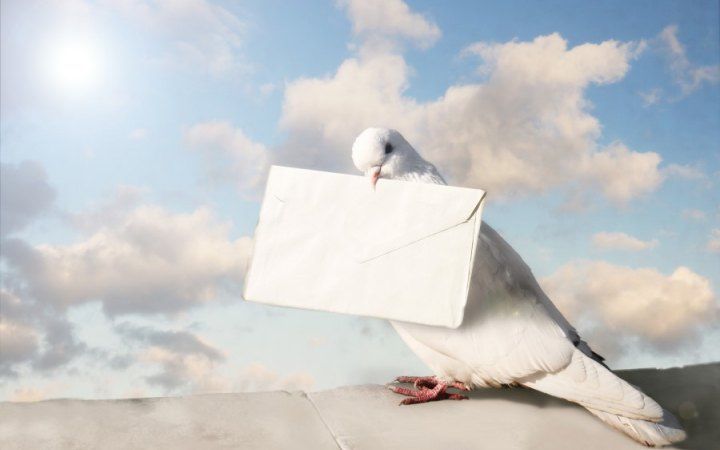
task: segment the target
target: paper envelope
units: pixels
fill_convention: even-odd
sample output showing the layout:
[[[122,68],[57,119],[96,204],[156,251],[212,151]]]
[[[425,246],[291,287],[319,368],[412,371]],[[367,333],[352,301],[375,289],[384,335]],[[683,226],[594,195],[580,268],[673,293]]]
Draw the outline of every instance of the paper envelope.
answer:
[[[412,182],[380,179],[374,190],[366,177],[273,166],[270,172],[255,236],[253,257],[245,281],[245,299],[253,302],[366,316],[455,328],[461,324],[468,295],[481,220],[481,214],[485,192],[481,190]]]

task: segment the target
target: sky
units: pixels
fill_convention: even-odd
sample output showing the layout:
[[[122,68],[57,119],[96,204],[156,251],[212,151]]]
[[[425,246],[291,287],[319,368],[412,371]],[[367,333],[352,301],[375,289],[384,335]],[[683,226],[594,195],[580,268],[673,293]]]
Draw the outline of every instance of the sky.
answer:
[[[717,1],[612,1],[578,4],[572,1],[444,2],[388,0],[210,2],[206,0],[115,0],[1,1],[0,194],[0,400],[27,401],[58,397],[113,398],[286,389],[321,390],[343,385],[388,382],[396,376],[430,372],[383,320],[246,303],[240,295],[267,172],[272,163],[354,174],[349,150],[356,135],[368,126],[397,128],[454,185],[485,189],[489,193],[483,215],[524,258],[554,302],[612,368],[667,367],[720,360],[719,302],[720,276],[720,14]]]

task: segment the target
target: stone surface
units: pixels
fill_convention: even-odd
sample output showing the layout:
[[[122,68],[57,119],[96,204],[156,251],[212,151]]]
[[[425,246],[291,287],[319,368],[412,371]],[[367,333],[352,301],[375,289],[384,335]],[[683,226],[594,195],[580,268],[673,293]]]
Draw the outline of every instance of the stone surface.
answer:
[[[248,394],[214,394],[172,398],[154,398],[123,400],[54,400],[31,403],[4,403],[0,405],[0,446],[3,450],[16,449],[185,449],[291,449],[300,448],[337,450],[337,445],[312,404],[304,393],[268,392]]]
[[[201,395],[188,397],[121,400],[53,400],[31,403],[0,403],[0,449],[101,448],[195,449],[204,448],[283,449],[566,449],[640,449],[644,448],[596,419],[580,407],[527,389],[485,390],[473,392],[467,401],[445,401],[398,407],[401,397],[381,386],[369,385],[341,388],[308,394],[281,392]],[[690,436],[675,449],[720,449],[720,363],[665,370],[646,369],[618,372],[622,377],[637,385],[678,416]]]

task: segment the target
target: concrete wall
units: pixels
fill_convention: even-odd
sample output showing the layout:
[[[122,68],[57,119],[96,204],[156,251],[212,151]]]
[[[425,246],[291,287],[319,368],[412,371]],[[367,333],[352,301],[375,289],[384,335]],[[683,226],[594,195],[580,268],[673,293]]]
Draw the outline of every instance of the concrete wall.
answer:
[[[31,403],[0,403],[0,449],[15,449],[91,448],[114,449],[139,448],[166,449],[236,448],[249,449],[545,449],[639,449],[644,448],[603,424],[580,407],[527,389],[485,390],[472,393],[470,401],[445,401],[398,407],[401,397],[380,386],[370,385],[341,388],[314,393],[280,392],[200,395],[187,397],[116,400],[53,400]],[[637,385],[678,416],[688,432],[690,438],[676,448],[703,449],[720,448],[720,363],[665,370],[646,369],[618,372],[622,377]]]

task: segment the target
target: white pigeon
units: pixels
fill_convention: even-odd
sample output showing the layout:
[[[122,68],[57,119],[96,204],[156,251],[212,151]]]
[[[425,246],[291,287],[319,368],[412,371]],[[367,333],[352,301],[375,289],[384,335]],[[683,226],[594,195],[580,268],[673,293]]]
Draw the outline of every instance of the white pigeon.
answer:
[[[445,391],[449,386],[465,390],[484,387],[523,386],[578,403],[606,423],[648,446],[662,446],[685,439],[686,434],[673,415],[637,388],[618,377],[602,363],[603,359],[591,350],[542,290],[529,268],[508,243],[492,228],[483,221],[480,232],[479,244],[471,291],[475,293],[468,299],[463,324],[455,329],[392,321],[393,326],[405,342],[436,374],[432,377],[398,377],[400,382],[414,382],[416,390],[395,386],[391,390],[409,396],[401,403],[410,404],[445,399],[463,399],[467,397]],[[352,148],[353,163],[375,184],[382,178],[439,184],[446,184],[434,165],[424,160],[399,132],[384,128],[368,128],[357,137]]]

